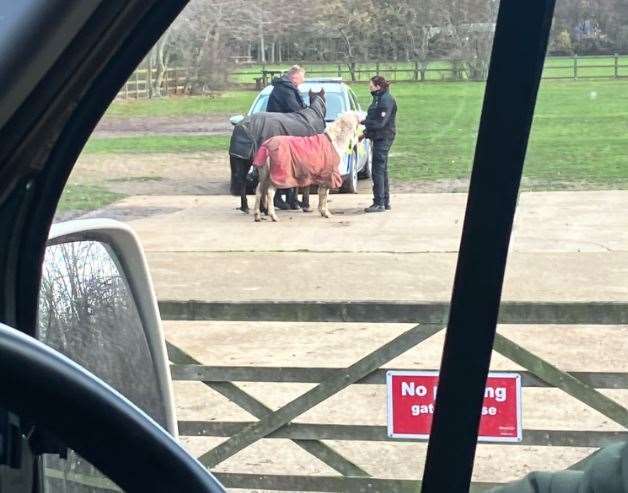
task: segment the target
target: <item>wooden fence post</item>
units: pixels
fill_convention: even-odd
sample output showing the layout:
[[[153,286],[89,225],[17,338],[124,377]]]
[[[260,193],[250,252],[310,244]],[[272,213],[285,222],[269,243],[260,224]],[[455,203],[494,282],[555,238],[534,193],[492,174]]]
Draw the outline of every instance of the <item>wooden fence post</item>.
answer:
[[[414,81],[418,81],[419,77],[419,66],[417,61],[415,61],[414,64]]]
[[[339,78],[341,78],[342,77],[341,66],[339,63],[337,66],[337,73]]]
[[[135,72],[135,99],[139,99],[139,74],[137,70]]]
[[[147,75],[146,80],[147,88],[146,86],[147,91],[147,95],[148,99],[152,99],[153,95],[152,76],[152,60],[150,54],[149,54],[148,58]]]
[[[578,78],[578,68],[577,59],[577,55],[574,55],[573,60],[573,78],[576,79]]]
[[[614,77],[617,78],[619,77],[619,55],[616,53],[614,56]]]
[[[376,75],[380,75],[380,62],[376,62]]]

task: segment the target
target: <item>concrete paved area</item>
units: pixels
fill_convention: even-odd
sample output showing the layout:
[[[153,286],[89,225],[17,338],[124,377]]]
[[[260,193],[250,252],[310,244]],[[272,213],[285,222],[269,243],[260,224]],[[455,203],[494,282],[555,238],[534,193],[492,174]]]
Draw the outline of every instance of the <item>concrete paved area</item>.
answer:
[[[337,214],[330,221],[313,214],[281,212],[281,223],[254,223],[251,217],[235,210],[237,198],[225,196],[144,196],[129,198],[108,209],[107,214],[128,219],[143,241],[159,299],[179,300],[370,300],[449,301],[466,201],[465,194],[402,194],[393,196],[393,213],[366,215],[360,211],[371,202],[368,195],[332,195],[331,209]],[[505,282],[504,299],[514,301],[627,301],[628,293],[628,192],[556,192],[521,194]],[[339,367],[349,365],[410,327],[403,324],[285,323],[279,322],[165,322],[166,339],[207,365]],[[625,354],[626,326],[518,326],[500,326],[500,333],[564,370],[628,372]],[[594,451],[588,447],[505,446],[482,444],[478,447],[474,481],[509,481],[532,470],[565,468]],[[524,428],[538,429],[619,431],[622,427],[582,403],[555,389],[525,388],[523,395]],[[216,467],[218,471],[278,474],[335,475],[334,471],[287,440],[262,440]],[[426,444],[329,441],[325,442],[376,477],[413,479],[423,470]],[[298,418],[301,423],[384,425],[386,421],[386,397],[383,385],[353,385]],[[174,382],[179,420],[251,421],[254,417],[199,382]],[[390,368],[438,368],[444,336],[442,331],[386,365]],[[237,383],[239,387],[274,410],[312,387],[304,384]],[[182,437],[189,451],[199,456],[224,439],[206,437]],[[521,370],[516,364],[495,353],[492,363],[493,370]],[[624,406],[628,404],[627,390],[601,391]]]
[[[279,223],[254,223],[252,218],[236,210],[237,198],[227,196],[151,196],[133,197],[118,203],[109,212],[119,209],[133,215],[133,211],[150,210],[150,216],[130,221],[144,244],[159,299],[248,300],[280,299],[285,300],[403,300],[416,301],[449,300],[466,202],[466,194],[400,194],[393,197],[393,212],[367,215],[361,211],[371,201],[367,195],[333,195],[331,207],[336,216],[326,221],[316,213],[281,212]],[[523,193],[520,198],[504,287],[504,300],[521,301],[626,301],[628,295],[628,191]]]

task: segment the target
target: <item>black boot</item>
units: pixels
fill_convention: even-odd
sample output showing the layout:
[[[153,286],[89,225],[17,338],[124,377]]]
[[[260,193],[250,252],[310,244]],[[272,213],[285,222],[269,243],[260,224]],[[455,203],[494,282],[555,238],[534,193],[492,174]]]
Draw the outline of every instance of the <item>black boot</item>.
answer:
[[[284,201],[279,193],[276,193],[273,199],[273,203],[275,207],[281,210],[288,210],[289,208],[288,204]]]
[[[376,204],[373,204],[363,210],[367,213],[384,212],[386,210],[384,206]]]

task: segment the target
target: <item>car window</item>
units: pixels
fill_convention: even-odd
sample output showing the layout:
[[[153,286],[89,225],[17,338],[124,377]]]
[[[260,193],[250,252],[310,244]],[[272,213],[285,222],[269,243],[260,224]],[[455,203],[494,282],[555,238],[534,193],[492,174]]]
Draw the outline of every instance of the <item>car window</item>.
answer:
[[[90,203],[89,217],[111,215],[129,221],[149,250],[148,259],[162,305],[167,341],[196,360],[181,359],[172,364],[212,365],[202,370],[213,378],[231,378],[236,373],[252,380],[237,385],[238,395],[220,393],[229,386],[216,381],[175,381],[175,390],[184,439],[199,455],[210,450],[229,423],[254,420],[240,404],[256,399],[275,410],[341,368],[346,368],[427,320],[421,311],[447,305],[451,292],[498,2],[450,3],[437,9],[423,9],[417,2],[397,2],[399,9],[371,9],[372,2],[364,2],[358,12],[343,1],[318,6],[306,15],[280,17],[283,3],[258,11],[252,2],[233,2],[233,10],[225,9],[219,23],[213,24],[211,1],[193,0],[121,90],[94,133],[69,180],[63,204],[80,211],[79,199],[103,197],[103,208]],[[340,112],[372,104],[367,80],[378,74],[393,82],[390,92],[397,102],[396,136],[390,148],[373,151],[379,166],[385,152],[393,210],[374,215],[365,213],[373,199],[371,156],[363,156],[357,192],[330,195],[333,217],[323,220],[316,211],[317,197],[312,197],[313,215],[290,209],[279,211],[280,224],[254,223],[252,216],[235,209],[241,205],[236,173],[228,152],[233,129],[229,116],[266,110],[269,95],[260,95],[265,81],[297,62],[311,79],[341,76],[350,90],[340,84],[327,93],[327,120],[334,120]],[[334,460],[324,455],[326,472],[340,468],[343,475],[417,480],[426,454],[425,440],[413,437],[363,441],[386,427],[386,371],[393,368],[438,369],[442,348],[444,323],[439,331],[367,377],[366,385],[353,385],[304,416],[317,439],[328,426],[347,425],[350,439],[342,443],[315,442],[329,448]],[[292,443],[264,440],[265,452],[252,460],[253,448],[230,459],[235,474],[259,469],[260,475],[278,473],[297,490],[303,485],[315,490],[316,459]],[[260,46],[258,23],[247,30],[250,15],[266,24],[282,17],[281,37],[265,39]],[[481,449],[483,458],[508,453],[506,448],[492,444]],[[256,175],[251,173],[244,189],[252,208]],[[220,35],[204,42],[209,26],[216,26]],[[479,481],[493,482],[493,470],[480,472]],[[192,378],[189,369],[179,368],[174,378]],[[430,312],[429,324],[447,316]],[[264,374],[260,367],[272,367],[273,381]],[[495,480],[513,477],[511,468]],[[383,34],[381,25],[399,27]],[[395,491],[389,483],[381,491]],[[289,312],[298,299],[298,311]],[[284,478],[299,473],[297,480]]]
[[[251,108],[251,113],[254,114],[260,112],[266,111],[266,110],[268,103],[269,95],[260,95],[258,99],[256,101],[252,109]]]
[[[325,95],[327,107],[325,119],[329,121],[335,120],[338,116],[340,114],[346,110],[345,100],[342,93],[336,92],[326,92]],[[302,96],[306,105],[309,105],[309,95],[306,93],[302,93]]]
[[[336,119],[338,115],[346,110],[345,102],[342,93],[332,92],[327,92],[325,96],[327,104],[326,119],[330,121]],[[256,102],[252,109],[251,113],[255,113],[265,111],[268,103],[269,95],[262,95]],[[309,95],[306,93],[300,93],[303,99],[305,104],[309,106]]]
[[[557,0],[547,54],[545,58],[525,160],[513,234],[503,288],[504,302],[526,298],[536,300],[535,306],[568,301],[584,310],[568,318],[569,322],[558,325],[558,313],[545,317],[543,322],[526,324],[503,323],[498,326],[498,343],[491,362],[492,371],[514,365],[503,356],[515,356],[537,379],[548,375],[542,369],[552,367],[557,377],[541,388],[533,384],[524,385],[523,393],[524,437],[535,451],[522,472],[583,469],[598,448],[609,443],[600,441],[592,448],[577,447],[567,436],[587,437],[626,428],[603,407],[619,405],[618,412],[628,416],[628,393],[619,381],[602,382],[600,378],[605,373],[628,376],[628,327],[603,316],[617,299],[626,300],[626,276],[618,276],[617,266],[628,223],[625,206],[621,206],[628,188],[628,157],[625,131],[628,120],[628,58],[621,51],[626,39],[627,10],[619,4]],[[489,472],[501,482],[502,476],[492,454],[482,453],[476,456],[475,469]],[[586,400],[582,387],[572,392],[555,379],[567,379],[577,371],[579,380],[594,388],[595,397]],[[600,316],[594,315],[594,307],[603,307]],[[534,435],[537,430],[546,430],[543,436]],[[556,445],[564,445],[558,453]]]
[[[61,458],[59,455],[45,454],[42,465],[43,473],[43,492],[48,493],[101,493],[120,492],[124,491],[96,468],[72,450],[68,450],[66,459]]]
[[[350,109],[353,110],[358,110],[360,106],[359,105],[356,98],[356,97],[352,90],[348,90],[349,99],[350,103]]]

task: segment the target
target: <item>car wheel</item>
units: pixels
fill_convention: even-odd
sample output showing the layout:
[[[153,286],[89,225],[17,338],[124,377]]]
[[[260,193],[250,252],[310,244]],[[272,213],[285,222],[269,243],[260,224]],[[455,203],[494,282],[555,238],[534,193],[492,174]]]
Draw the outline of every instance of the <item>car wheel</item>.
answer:
[[[371,178],[372,174],[372,145],[369,145],[369,150],[368,150],[366,162],[364,167],[360,172],[358,176],[361,179],[366,179]]]
[[[358,158],[357,151],[354,150],[351,161],[351,169],[349,175],[345,179],[342,189],[343,192],[348,193],[358,193],[358,170],[357,172]]]

